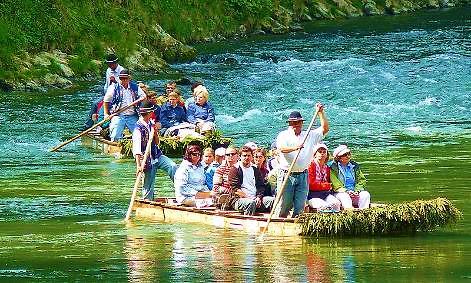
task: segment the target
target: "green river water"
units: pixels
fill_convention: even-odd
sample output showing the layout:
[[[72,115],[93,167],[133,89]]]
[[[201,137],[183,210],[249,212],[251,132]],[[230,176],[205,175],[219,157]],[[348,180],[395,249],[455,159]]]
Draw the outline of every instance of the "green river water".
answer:
[[[306,118],[310,116],[316,101],[324,102],[332,130],[325,139],[331,150],[340,143],[347,143],[353,150],[353,158],[361,163],[368,179],[368,188],[374,201],[395,202],[442,196],[449,198],[463,213],[463,219],[454,226],[430,233],[393,237],[327,239],[266,237],[262,243],[253,235],[201,225],[168,224],[134,221],[126,225],[123,221],[134,180],[134,163],[129,160],[119,160],[91,151],[76,141],[55,154],[47,151],[66,137],[77,132],[91,100],[96,97],[99,85],[74,91],[50,91],[46,93],[0,93],[0,281],[85,282],[103,281],[182,282],[471,282],[471,112],[471,11],[470,7],[389,17],[373,17],[332,22],[318,22],[306,27],[306,32],[280,36],[253,38],[235,42],[198,46],[202,55],[195,62],[173,66],[188,76],[203,79],[208,87],[219,127],[239,145],[251,140],[267,146],[286,125],[284,121],[292,110],[299,109]],[[158,195],[172,195],[171,183],[162,175],[158,175]],[[169,78],[152,78],[147,81],[154,89]],[[183,88],[188,95],[188,85]]]

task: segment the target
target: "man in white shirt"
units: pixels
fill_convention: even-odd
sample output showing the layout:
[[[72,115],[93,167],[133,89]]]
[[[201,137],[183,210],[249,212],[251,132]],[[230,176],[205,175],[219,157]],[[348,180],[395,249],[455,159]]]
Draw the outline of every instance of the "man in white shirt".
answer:
[[[114,83],[119,83],[119,76],[120,72],[124,69],[121,65],[118,64],[118,59],[116,55],[114,54],[109,54],[106,60],[108,67],[106,71],[105,76],[104,95],[107,91],[109,86]]]
[[[291,209],[293,208],[292,218],[303,212],[308,193],[307,170],[314,153],[313,151],[316,144],[320,142],[327,133],[329,129],[328,121],[324,112],[324,108],[322,104],[316,103],[316,109],[318,113],[321,126],[308,132],[302,130],[304,120],[299,111],[293,111],[290,115],[288,121],[289,128],[279,133],[276,142],[276,146],[279,151],[279,167],[280,169],[277,181],[277,192],[281,192],[281,186],[285,177],[289,179],[281,197],[281,204],[277,209],[276,214],[280,217],[287,217]],[[290,175],[286,177],[288,169],[299,151],[301,151],[298,158],[295,163]],[[306,142],[302,145],[305,135],[308,135]]]
[[[265,189],[265,185],[259,169],[253,164],[253,150],[249,147],[245,146],[240,149],[240,161],[229,170],[229,179],[232,192],[240,197],[235,201],[234,206],[235,209],[240,211],[245,215],[253,215],[257,210],[262,212],[270,210],[275,198],[271,196],[264,196]]]
[[[134,82],[130,80],[130,76],[128,71],[125,69],[120,72],[119,76],[120,82],[112,84],[109,86],[104,98],[104,115],[106,120],[110,115],[131,104],[135,101],[145,96],[145,94],[141,88]],[[112,117],[110,124],[110,136],[112,141],[116,141],[122,138],[123,132],[126,126],[132,133],[138,119],[137,109],[138,105],[131,107],[117,115]]]
[[[117,63],[118,59],[115,54],[111,54],[107,56],[106,61],[108,67],[105,74],[105,84],[103,89],[103,93],[93,102],[89,112],[87,120],[81,130],[85,130],[93,126],[98,120],[103,102],[103,95],[107,92],[109,85],[119,82],[119,74],[124,68]]]

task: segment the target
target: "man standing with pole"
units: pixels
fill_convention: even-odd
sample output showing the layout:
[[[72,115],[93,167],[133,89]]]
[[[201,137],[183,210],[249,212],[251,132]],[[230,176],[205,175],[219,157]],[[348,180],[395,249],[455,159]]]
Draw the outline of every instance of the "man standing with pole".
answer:
[[[125,69],[120,72],[119,77],[120,83],[115,83],[110,85],[104,97],[104,114],[106,119],[112,114],[129,105],[141,98],[146,96],[144,92],[135,82],[131,80],[128,70]],[[123,134],[123,130],[127,127],[132,132],[138,120],[138,112],[137,114],[138,105],[125,111],[111,118],[110,127],[110,135],[111,141],[117,141],[121,139]]]
[[[280,198],[281,204],[277,210],[275,215],[286,218],[293,207],[293,211],[292,218],[303,212],[308,193],[307,170],[312,157],[315,145],[320,142],[327,133],[329,129],[328,121],[324,112],[324,108],[322,104],[316,103],[316,114],[314,115],[307,131],[302,131],[303,124],[304,120],[299,111],[294,111],[289,115],[288,122],[289,128],[279,133],[276,141],[277,147],[280,152],[279,160],[280,172],[277,181],[277,194],[281,194]],[[320,121],[320,127],[311,130],[318,113]]]

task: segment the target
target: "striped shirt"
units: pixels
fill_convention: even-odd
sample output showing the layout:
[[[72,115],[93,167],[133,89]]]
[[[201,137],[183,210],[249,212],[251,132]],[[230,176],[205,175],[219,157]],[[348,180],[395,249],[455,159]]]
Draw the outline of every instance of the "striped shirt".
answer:
[[[213,181],[213,191],[223,194],[226,194],[231,193],[231,188],[229,180],[229,172],[232,166],[229,165],[225,163],[223,165],[219,166],[216,170],[214,174]]]

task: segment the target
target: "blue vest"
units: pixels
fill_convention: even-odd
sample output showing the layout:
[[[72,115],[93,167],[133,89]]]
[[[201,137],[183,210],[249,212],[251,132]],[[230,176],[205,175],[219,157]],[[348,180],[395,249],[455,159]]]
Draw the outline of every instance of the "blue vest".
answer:
[[[121,106],[123,99],[123,88],[121,84],[115,82],[114,87],[114,91],[110,105],[111,112],[110,110],[111,114],[117,111]],[[129,87],[131,91],[132,96],[132,100],[135,101],[138,99],[138,86],[134,81],[130,81],[129,83]],[[134,108],[137,113],[138,108],[135,104]]]
[[[145,151],[150,134],[150,133],[146,125],[144,125],[140,119],[136,124],[136,129],[138,129],[141,134],[141,152],[145,153]],[[151,151],[149,157],[146,159],[144,169],[145,170],[152,168],[152,160],[159,159],[162,154],[161,150],[159,148],[155,142],[154,140],[151,145]]]

